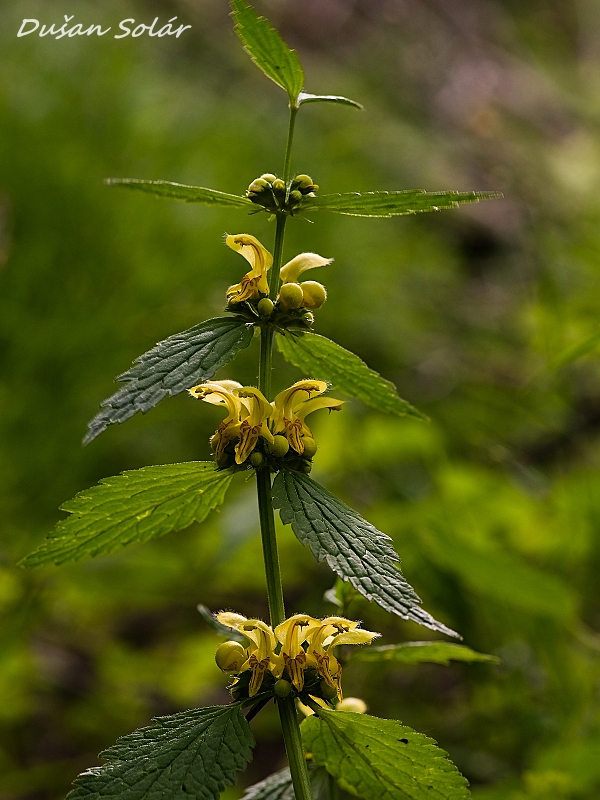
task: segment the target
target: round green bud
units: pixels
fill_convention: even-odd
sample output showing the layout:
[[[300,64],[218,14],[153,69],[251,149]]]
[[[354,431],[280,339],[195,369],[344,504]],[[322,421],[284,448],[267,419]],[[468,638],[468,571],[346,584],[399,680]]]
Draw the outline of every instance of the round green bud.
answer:
[[[280,192],[285,191],[285,182],[278,178],[274,180],[273,179],[272,186],[273,190],[276,191]]]
[[[367,705],[362,699],[353,697],[347,697],[336,704],[336,711],[347,711],[362,714],[366,713]]]
[[[261,175],[260,180],[262,180],[266,182],[271,183],[277,179],[277,176],[273,174],[269,173],[264,173],[266,174]]]
[[[248,190],[250,192],[254,192],[258,193],[264,191],[269,185],[267,181],[261,178],[255,180],[249,185]]]
[[[282,698],[288,697],[292,689],[292,685],[288,680],[280,679],[276,681],[274,687],[274,691],[276,696]]]
[[[233,641],[226,641],[217,648],[215,655],[215,660],[219,668],[225,672],[238,672],[247,659],[247,655],[245,650],[239,642]]]
[[[307,312],[302,316],[302,320],[304,321],[306,325],[311,326],[314,324],[314,316],[311,312]]]
[[[309,474],[312,470],[312,465],[309,461],[305,461],[301,464],[299,472],[300,471],[304,474]]]
[[[333,700],[337,695],[337,690],[329,684],[324,680],[321,680],[319,684],[320,693],[322,698],[326,700]]]
[[[313,186],[313,181],[311,177],[305,174],[300,174],[295,176],[294,181],[294,185],[298,186],[301,189],[307,189]]]
[[[301,284],[301,286],[303,293],[303,306],[309,309],[318,309],[324,304],[327,299],[327,292],[324,286],[318,282],[314,281],[306,281]]]
[[[312,437],[304,436],[302,441],[304,445],[303,456],[309,459],[313,458],[317,451],[317,444]]]
[[[281,458],[285,456],[289,450],[289,443],[286,437],[281,435],[274,435],[272,443],[267,443],[268,452],[276,458]]]
[[[274,306],[273,301],[267,297],[263,297],[259,302],[257,306],[258,313],[262,316],[270,316],[273,310]]]
[[[292,203],[295,204],[299,203],[302,199],[303,197],[302,192],[295,190],[294,190],[290,192],[289,198]]]
[[[281,286],[279,297],[279,301],[282,306],[287,309],[294,309],[298,308],[302,305],[304,297],[301,285],[297,283],[286,283]]]
[[[257,451],[253,451],[251,454],[249,459],[252,466],[256,468],[260,467],[264,462],[264,457],[261,453]]]

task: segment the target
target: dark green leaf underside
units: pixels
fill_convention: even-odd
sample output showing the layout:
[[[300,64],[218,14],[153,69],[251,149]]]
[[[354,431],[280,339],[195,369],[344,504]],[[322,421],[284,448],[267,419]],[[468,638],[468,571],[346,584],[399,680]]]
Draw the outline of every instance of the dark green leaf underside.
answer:
[[[381,719],[361,714],[323,710],[319,715],[306,718],[301,727],[305,748],[311,753],[315,764],[324,766],[338,781],[341,787],[366,800],[464,800],[470,796],[466,781],[433,740],[396,721]]]
[[[414,664],[427,662],[445,665],[449,665],[451,661],[500,663],[500,659],[494,656],[477,652],[466,646],[444,641],[435,642],[413,642],[371,647],[357,650],[353,655],[353,660],[357,660],[374,662],[389,661],[402,664]]]
[[[324,102],[344,105],[360,109],[364,108],[362,104],[343,96],[333,95],[318,95],[302,92],[298,98],[298,104],[301,105],[308,103]]]
[[[279,34],[264,17],[259,16],[255,10],[244,0],[231,0],[232,13],[235,23],[235,29],[246,50],[255,64],[273,81],[287,92],[292,106],[296,105],[298,96],[302,90],[304,82],[304,75],[297,52],[290,49]]]
[[[127,384],[101,404],[102,409],[88,425],[88,432],[83,441],[86,445],[111,424],[124,422],[138,412],[146,413],[167,396],[173,396],[213,377],[219,368],[225,365],[241,350],[249,346],[253,335],[253,326],[240,316],[213,318],[161,341],[149,351],[137,358],[132,367],[115,380]]]
[[[422,190],[406,190],[402,191],[383,191],[356,193],[343,193],[319,195],[314,198],[305,198],[301,206],[302,211],[324,210],[347,215],[369,217],[389,217],[454,208],[460,204],[477,202],[481,200],[502,198],[502,194],[495,192],[426,192]]]
[[[59,522],[40,547],[21,562],[21,566],[32,567],[47,564],[60,564],[111,552],[131,543],[146,541],[186,527],[195,522],[202,522],[211,510],[222,503],[233,473],[217,470],[213,462],[190,462],[180,464],[152,466],[104,479],[98,485],[83,491],[60,507],[71,515]]]
[[[309,477],[300,473],[280,471],[273,484],[273,500],[284,524],[291,524],[293,531],[302,544],[307,545],[316,559],[325,562],[342,579],[350,582],[353,587],[370,601],[374,601],[387,611],[431,629],[453,636],[458,635],[423,610],[419,598],[396,565],[400,560],[390,542],[390,538],[361,517],[358,513],[338,499]]]
[[[280,351],[287,360],[315,379],[325,380],[340,391],[382,412],[403,416],[409,416],[424,420],[428,418],[399,396],[394,385],[372,369],[356,355],[327,338],[317,334],[307,332],[295,335],[291,333],[277,336],[277,344]]]
[[[184,201],[184,202],[231,207],[242,207],[251,210],[255,207],[248,198],[211,189],[161,180],[148,180],[128,178],[110,178],[105,181],[110,186],[119,186],[141,191],[157,196]]]
[[[247,788],[241,800],[296,800],[289,768],[284,768],[261,781]],[[309,768],[309,775],[314,800],[320,800],[327,796],[327,772],[322,768],[316,768],[310,763]]]
[[[252,758],[251,748],[254,744],[250,729],[237,704],[188,711],[153,720],[153,724],[120,738],[114,746],[99,755],[109,762],[103,766],[90,768],[76,779],[67,800],[181,800],[217,800],[224,787],[234,785],[237,772],[244,769]]]

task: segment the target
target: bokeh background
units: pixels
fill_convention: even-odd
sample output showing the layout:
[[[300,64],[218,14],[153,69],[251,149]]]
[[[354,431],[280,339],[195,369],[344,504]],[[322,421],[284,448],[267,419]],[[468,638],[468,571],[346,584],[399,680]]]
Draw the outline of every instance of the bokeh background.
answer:
[[[374,714],[397,718],[437,739],[467,776],[480,800],[576,800],[600,797],[600,354],[593,344],[600,340],[600,6],[593,0],[256,0],[302,56],[310,92],[343,93],[365,103],[366,111],[309,105],[299,119],[294,164],[328,191],[411,188],[503,191],[506,198],[454,211],[389,220],[364,220],[325,215],[289,224],[286,255],[310,249],[336,260],[322,275],[331,297],[318,316],[317,329],[360,354],[433,419],[430,425],[383,417],[351,401],[340,414],[318,420],[315,476],[393,537],[406,574],[430,612],[461,632],[467,645],[502,657],[502,665],[347,666],[345,692],[363,697]],[[173,203],[103,186],[105,176],[160,178],[240,192],[261,172],[280,170],[286,123],[285,96],[253,67],[233,33],[225,0],[29,1],[3,5],[0,14],[0,411],[0,799],[59,800],[78,771],[98,763],[97,752],[154,715],[227,700],[223,677],[212,661],[217,639],[196,612],[196,604],[267,616],[252,483],[239,476],[224,508],[201,526],[75,566],[26,572],[14,566],[60,518],[59,504],[103,477],[146,465],[204,458],[220,414],[181,395],[105,434],[84,449],[79,445],[87,422],[114,388],[112,379],[158,340],[221,312],[225,287],[241,278],[243,265],[223,244],[223,233],[250,232],[270,245],[274,232],[266,216]],[[24,16],[60,25],[65,13],[86,24],[173,18],[194,26],[179,39],[15,38]],[[334,579],[286,530],[280,530],[287,609],[322,615],[335,610],[322,599]],[[229,797],[284,763],[276,716],[268,708],[252,723],[259,742],[251,768]],[[391,642],[438,637],[359,602],[353,613]],[[256,380],[256,349],[249,349],[220,375],[248,382]],[[302,376],[278,360],[280,387]]]

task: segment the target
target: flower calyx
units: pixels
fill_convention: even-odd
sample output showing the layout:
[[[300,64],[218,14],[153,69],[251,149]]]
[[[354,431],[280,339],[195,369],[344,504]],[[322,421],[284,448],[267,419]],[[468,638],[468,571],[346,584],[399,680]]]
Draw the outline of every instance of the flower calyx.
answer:
[[[322,704],[330,705],[342,700],[341,679],[342,667],[332,651],[338,644],[368,644],[381,634],[360,629],[358,622],[339,617],[316,619],[306,614],[295,614],[273,629],[261,620],[249,619],[233,612],[220,612],[215,616],[219,622],[243,634],[248,641],[247,646],[239,645],[233,650],[231,641],[225,643],[217,649],[217,663],[223,671],[237,674],[229,690],[235,699],[253,698],[259,691],[277,697],[295,696],[305,700],[308,696]],[[238,647],[243,649],[246,657],[244,661]],[[238,666],[237,670],[230,667],[234,663]]]
[[[313,181],[311,177],[305,174],[299,174],[286,184],[282,179],[271,173],[266,173],[252,181],[247,190],[246,195],[251,201],[271,214],[280,213],[294,215],[300,208],[304,197],[314,197],[319,187]]]

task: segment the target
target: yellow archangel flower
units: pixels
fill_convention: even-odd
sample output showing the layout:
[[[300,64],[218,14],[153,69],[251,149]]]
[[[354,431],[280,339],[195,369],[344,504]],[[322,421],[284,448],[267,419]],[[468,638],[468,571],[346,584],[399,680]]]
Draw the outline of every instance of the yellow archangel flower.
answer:
[[[298,277],[307,270],[331,264],[334,259],[328,259],[314,253],[301,253],[281,268],[280,275],[283,286],[291,284],[297,287],[295,291],[303,296],[300,303],[303,308],[314,309],[321,307],[327,298],[327,292],[323,285],[315,281],[308,281],[298,284]],[[281,293],[281,299],[284,299],[285,289]]]
[[[211,440],[217,462],[230,442],[235,439],[240,439],[235,447],[235,460],[237,464],[243,463],[255,447],[260,435],[272,442],[273,436],[266,423],[272,412],[272,407],[261,392],[253,387],[245,387],[234,381],[212,381],[193,387],[189,391],[192,396],[212,404],[224,406],[228,412],[226,417],[217,429]]]
[[[369,644],[381,634],[357,628],[360,623],[340,617],[329,617],[322,620],[317,628],[312,628],[307,634],[308,649],[306,654],[308,666],[313,666],[322,676],[326,683],[337,690],[338,699],[342,700],[341,679],[342,667],[331,651],[335,646],[343,644]]]
[[[247,234],[236,234],[226,236],[225,242],[229,247],[242,255],[251,265],[251,270],[244,275],[240,283],[230,286],[225,294],[232,303],[239,303],[251,299],[256,299],[263,295],[269,295],[269,287],[267,277],[267,273],[273,262],[273,257],[269,252],[254,236]]]
[[[297,382],[276,396],[273,404],[274,434],[283,433],[286,437],[291,447],[299,454],[304,453],[304,444],[302,440],[304,436],[312,437],[312,433],[305,422],[306,416],[314,411],[323,408],[327,408],[331,411],[340,410],[344,401],[328,397],[311,399],[315,395],[319,395],[326,391],[328,385],[323,381],[305,379]]]
[[[230,612],[221,612],[216,615],[217,620],[228,627],[234,628],[243,634],[250,642],[247,648],[248,660],[240,667],[240,673],[250,668],[252,675],[249,686],[249,697],[256,695],[260,688],[266,671],[271,667],[275,658],[274,649],[278,643],[271,627],[260,620],[254,619],[248,619],[241,615]]]
[[[306,652],[302,645],[306,638],[308,631],[320,627],[320,622],[305,614],[296,614],[283,622],[275,628],[275,634],[282,647],[279,656],[281,673],[286,669],[292,683],[298,691],[302,691],[304,684],[304,671],[307,666]]]

